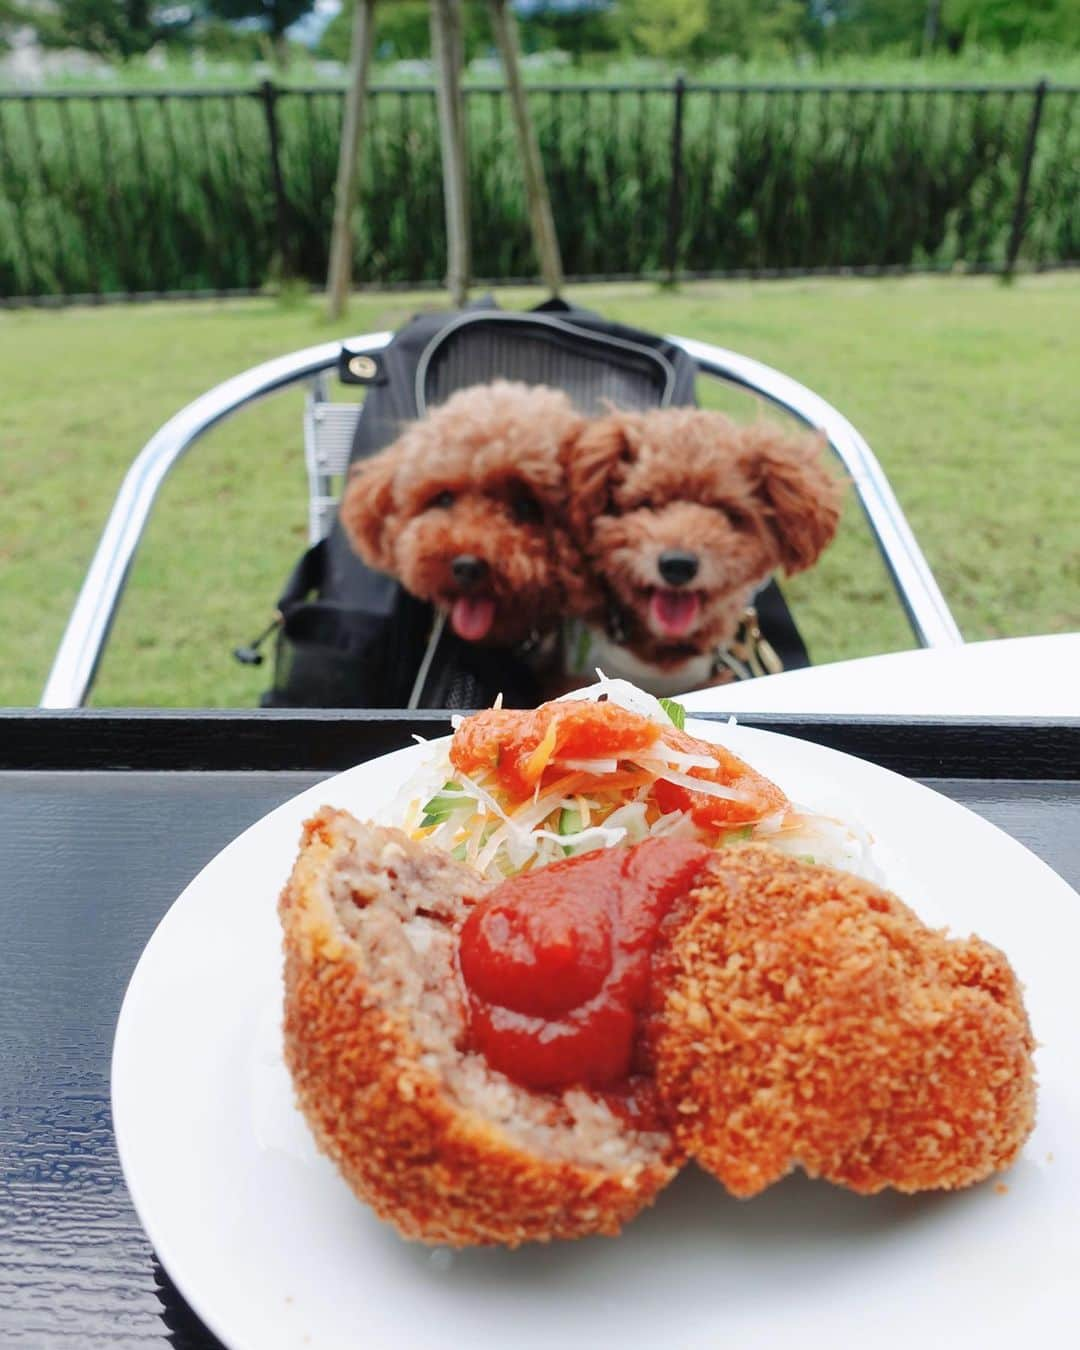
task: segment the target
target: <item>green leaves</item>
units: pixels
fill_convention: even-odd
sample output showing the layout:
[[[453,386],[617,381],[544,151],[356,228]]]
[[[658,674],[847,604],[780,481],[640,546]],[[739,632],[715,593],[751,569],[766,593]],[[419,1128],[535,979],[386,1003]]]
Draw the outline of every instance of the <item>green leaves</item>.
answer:
[[[685,708],[677,701],[664,698],[657,700],[675,727],[680,730],[684,730],[686,717]]]

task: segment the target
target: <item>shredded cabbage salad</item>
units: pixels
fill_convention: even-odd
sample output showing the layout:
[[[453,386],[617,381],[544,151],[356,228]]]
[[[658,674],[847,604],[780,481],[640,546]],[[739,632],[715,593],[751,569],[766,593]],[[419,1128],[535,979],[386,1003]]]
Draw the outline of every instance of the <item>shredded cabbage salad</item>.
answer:
[[[692,769],[715,769],[717,760],[705,753],[690,753],[666,742],[664,732],[683,725],[682,706],[656,699],[625,681],[601,679],[600,684],[568,695],[567,699],[609,700],[650,720],[661,729],[658,738],[641,750],[620,751],[619,758],[561,759],[554,755],[548,763],[551,779],[522,799],[511,794],[492,769],[466,774],[451,763],[448,743],[443,743],[390,808],[392,817],[413,839],[431,841],[493,882],[574,855],[658,836],[691,838],[715,847],[762,844],[870,876],[874,873],[867,836],[842,823],[795,809],[775,810],[729,829],[702,828],[687,809],[663,811],[656,799],[656,784],[662,780],[701,794],[749,804],[754,799],[734,788],[689,774]],[[455,717],[455,731],[464,719]]]

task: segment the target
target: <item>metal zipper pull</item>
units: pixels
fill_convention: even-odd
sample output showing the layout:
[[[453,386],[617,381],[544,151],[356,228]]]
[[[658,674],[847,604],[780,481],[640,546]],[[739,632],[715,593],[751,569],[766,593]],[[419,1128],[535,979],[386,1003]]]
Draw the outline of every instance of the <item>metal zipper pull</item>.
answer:
[[[256,638],[249,644],[236,647],[233,651],[234,658],[241,664],[250,665],[262,665],[264,657],[260,649],[267,639],[283,622],[283,615],[278,611],[269,626]]]

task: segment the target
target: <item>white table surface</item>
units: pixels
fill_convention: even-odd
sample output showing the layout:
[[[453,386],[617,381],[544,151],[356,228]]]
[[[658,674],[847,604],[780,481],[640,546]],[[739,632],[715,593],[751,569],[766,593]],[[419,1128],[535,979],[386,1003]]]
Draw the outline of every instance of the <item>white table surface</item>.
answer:
[[[919,649],[818,666],[690,693],[679,699],[689,710],[811,713],[847,715],[942,715],[1044,717],[1052,719],[1080,716],[1080,632],[979,642],[946,648]]]

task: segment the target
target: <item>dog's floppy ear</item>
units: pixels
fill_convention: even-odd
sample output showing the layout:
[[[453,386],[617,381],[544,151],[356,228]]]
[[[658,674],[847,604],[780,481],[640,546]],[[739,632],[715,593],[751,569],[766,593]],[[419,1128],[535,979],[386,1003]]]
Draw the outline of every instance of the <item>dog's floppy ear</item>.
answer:
[[[353,549],[368,565],[383,571],[391,571],[393,567],[393,542],[396,526],[393,510],[393,489],[397,458],[394,446],[368,459],[359,461],[352,467],[340,508],[341,521]]]
[[[561,451],[564,466],[568,498],[567,515],[573,536],[581,545],[588,539],[594,519],[605,512],[609,504],[611,484],[618,466],[631,455],[625,419],[617,413],[609,416],[583,422],[577,435],[565,441]]]
[[[756,495],[763,501],[770,527],[775,537],[781,562],[788,576],[812,566],[835,535],[839,521],[842,486],[823,466],[822,457],[826,443],[823,436],[795,436],[765,422],[744,428],[741,436],[740,463],[753,483]]]

